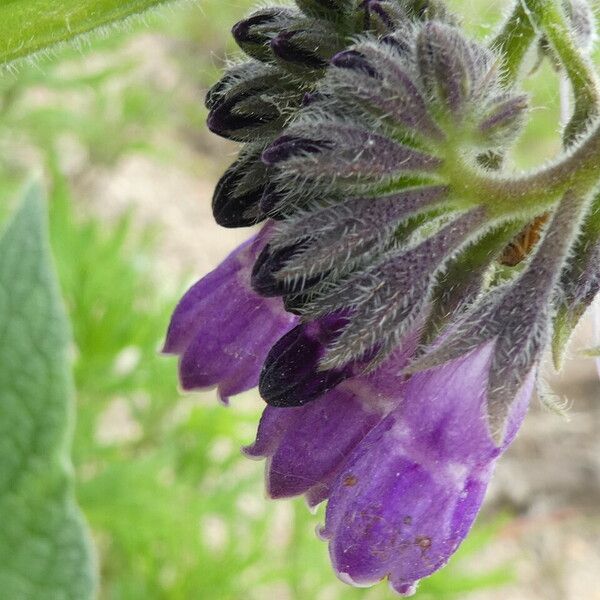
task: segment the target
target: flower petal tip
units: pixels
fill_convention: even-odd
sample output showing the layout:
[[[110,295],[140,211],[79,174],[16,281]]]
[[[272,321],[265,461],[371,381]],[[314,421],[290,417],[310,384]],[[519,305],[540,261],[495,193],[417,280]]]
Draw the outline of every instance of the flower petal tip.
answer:
[[[388,581],[388,585],[392,591],[401,597],[411,597],[415,595],[417,591],[418,582],[414,582],[406,583],[402,582],[394,583],[391,577]]]

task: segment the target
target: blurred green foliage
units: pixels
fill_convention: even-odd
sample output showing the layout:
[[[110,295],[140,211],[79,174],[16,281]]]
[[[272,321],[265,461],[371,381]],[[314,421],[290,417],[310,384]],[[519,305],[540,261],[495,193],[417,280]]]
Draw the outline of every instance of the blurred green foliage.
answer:
[[[4,524],[0,532],[0,588],[4,597],[17,599],[38,598],[44,589],[46,597],[80,600],[92,600],[96,587],[96,573],[94,557],[86,526],[75,500],[73,471],[70,458],[74,402],[68,357],[70,329],[53,266],[48,235],[44,195],[40,184],[28,186],[19,208],[0,237],[0,279],[3,319],[0,340],[0,509]]]
[[[248,600],[270,598],[298,600],[361,599],[373,600],[393,597],[384,584],[372,590],[352,590],[335,580],[328,562],[326,545],[315,538],[314,528],[324,515],[311,516],[300,501],[277,503],[263,499],[262,466],[240,457],[239,445],[250,443],[261,405],[251,393],[228,409],[216,405],[211,396],[184,398],[178,395],[174,361],[159,356],[160,342],[177,296],[165,294],[153,268],[160,232],[139,229],[134,212],[107,224],[86,213],[89,208],[79,193],[81,180],[95,168],[111,169],[122,157],[143,151],[166,163],[183,160],[180,150],[183,146],[217,173],[225,157],[215,156],[216,140],[205,133],[202,99],[206,88],[215,81],[226,57],[234,50],[227,30],[254,2],[203,0],[200,5],[185,6],[149,19],[151,34],[139,27],[94,42],[86,55],[70,49],[0,78],[0,197],[11,197],[33,165],[42,165],[51,191],[50,216],[51,236],[61,282],[73,326],[78,415],[74,452],[79,501],[93,529],[101,558],[102,598],[108,600]],[[509,569],[472,574],[473,558],[494,538],[496,527],[480,526],[470,537],[449,567],[422,584],[419,599],[461,598],[471,590],[504,584],[510,577]],[[528,165],[541,148],[550,153],[558,142],[558,132],[548,127],[559,106],[549,66],[530,81],[536,117],[520,144],[517,164]],[[148,35],[166,51],[165,65],[170,85],[143,76],[139,55],[130,49],[139,37]],[[471,22],[476,11],[489,16],[488,25],[501,16],[502,2],[454,1],[459,9],[468,3]],[[65,169],[65,141],[85,157],[75,169]]]

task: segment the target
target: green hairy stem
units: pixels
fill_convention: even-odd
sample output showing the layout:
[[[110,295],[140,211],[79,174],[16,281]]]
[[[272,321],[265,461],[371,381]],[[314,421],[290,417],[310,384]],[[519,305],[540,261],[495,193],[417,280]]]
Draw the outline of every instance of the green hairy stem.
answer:
[[[535,36],[533,22],[547,38],[564,68],[572,86],[575,103],[573,115],[565,130],[563,139],[565,147],[573,149],[553,164],[534,172],[511,178],[493,174],[476,172],[455,156],[448,177],[467,205],[485,204],[489,207],[491,214],[500,217],[534,217],[553,208],[569,189],[586,198],[595,190],[600,180],[600,97],[598,78],[592,64],[580,51],[574,41],[564,12],[557,0],[523,0],[518,2],[514,11],[493,44],[502,51],[509,81],[516,79],[521,62]],[[584,138],[580,137],[589,130],[589,134]]]
[[[490,45],[496,49],[503,58],[504,82],[508,85],[514,84],[517,80],[525,57],[536,37],[536,32],[525,6],[519,0],[514,10],[500,31]]]
[[[530,13],[533,20],[544,32],[548,41],[554,49],[561,62],[572,85],[575,102],[574,113],[565,130],[565,145],[569,145],[599,114],[600,96],[598,79],[592,64],[579,50],[574,41],[563,10],[556,0],[523,0],[525,6]]]

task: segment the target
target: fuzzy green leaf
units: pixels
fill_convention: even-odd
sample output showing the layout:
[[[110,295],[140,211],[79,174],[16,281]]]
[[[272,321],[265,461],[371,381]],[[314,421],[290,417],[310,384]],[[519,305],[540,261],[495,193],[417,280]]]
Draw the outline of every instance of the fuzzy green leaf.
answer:
[[[0,510],[3,525],[0,530],[0,595],[6,599],[32,600],[43,598],[62,600],[86,600],[93,597],[95,588],[94,560],[84,523],[74,497],[72,468],[69,454],[72,429],[73,389],[69,364],[70,331],[51,260],[44,204],[40,187],[33,186],[0,241]]]
[[[47,49],[62,42],[66,42],[78,36],[124,19],[165,3],[167,0],[5,0],[0,3],[0,65],[10,62]]]

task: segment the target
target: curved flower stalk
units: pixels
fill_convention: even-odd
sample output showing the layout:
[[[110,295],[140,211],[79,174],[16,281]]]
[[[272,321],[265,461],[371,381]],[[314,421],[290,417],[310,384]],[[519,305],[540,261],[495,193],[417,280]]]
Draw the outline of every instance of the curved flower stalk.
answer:
[[[556,308],[552,346],[554,363],[557,368],[561,367],[565,351],[572,332],[600,292],[600,271],[597,267],[600,263],[600,196],[596,196],[584,223],[571,260],[561,277],[559,290],[555,302]]]
[[[179,374],[182,387],[186,390],[217,387],[219,396],[225,404],[230,397],[257,386],[261,366],[269,350],[276,340],[294,326],[296,318],[285,311],[280,300],[259,297],[250,287],[250,275],[253,263],[269,238],[271,227],[267,224],[259,233],[232,252],[219,267],[203,278],[188,290],[175,310],[170,323],[163,352],[180,356]]]
[[[488,383],[487,398],[490,427],[495,438],[499,440],[503,439],[508,414],[516,392],[530,375],[532,371],[536,371],[543,353],[550,341],[552,303],[559,290],[560,276],[567,263],[571,248],[585,214],[583,210],[589,203],[583,200],[567,195],[557,208],[542,242],[524,270],[513,281],[497,287],[476,301],[441,341],[412,364],[408,371],[414,372],[448,362],[488,343],[492,343],[492,366]]]
[[[248,226],[268,219],[263,231],[188,292],[174,314],[165,350],[181,355],[180,370],[183,387],[218,386],[223,398],[257,385],[266,405],[249,457],[266,458],[267,490],[273,499],[303,494],[311,507],[328,500],[322,536],[329,541],[332,563],[341,580],[367,586],[387,577],[398,594],[411,595],[418,581],[443,566],[467,534],[479,510],[496,461],[513,439],[525,415],[543,355],[552,344],[557,363],[575,325],[600,292],[600,96],[597,78],[585,53],[594,29],[584,0],[520,0],[490,49],[467,38],[440,2],[420,0],[297,0],[298,8],[264,7],[234,27],[234,38],[251,59],[233,66],[207,96],[210,129],[245,145],[219,183],[212,203],[217,222],[229,227]],[[502,163],[527,119],[527,98],[516,86],[528,47],[541,37],[570,80],[575,100],[574,113],[564,133],[566,153],[537,172],[514,175]],[[507,246],[533,222],[536,232],[516,260],[506,261]]]

